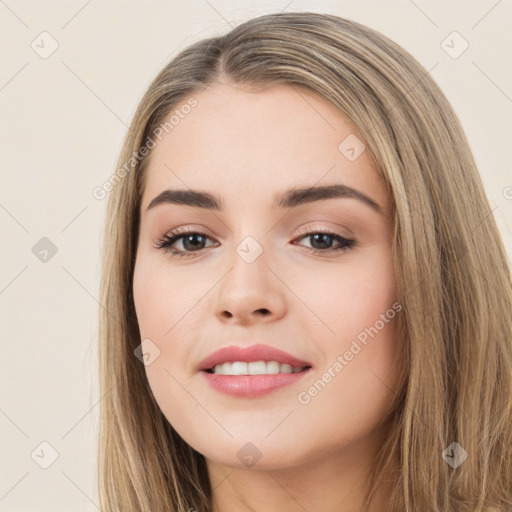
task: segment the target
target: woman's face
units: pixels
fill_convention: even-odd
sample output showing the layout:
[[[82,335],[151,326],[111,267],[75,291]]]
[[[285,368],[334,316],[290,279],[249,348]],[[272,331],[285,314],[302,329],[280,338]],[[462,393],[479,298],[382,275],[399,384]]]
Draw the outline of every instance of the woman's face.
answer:
[[[193,96],[190,108],[176,108],[167,130],[152,152],[142,200],[140,232],[133,283],[135,304],[148,381],[163,414],[187,443],[214,463],[241,468],[257,465],[263,469],[293,467],[363,445],[375,437],[377,424],[385,415],[397,383],[398,367],[393,365],[396,352],[396,285],[392,260],[392,217],[385,188],[358,131],[326,100],[301,88],[281,84],[256,93],[233,84],[217,84]],[[278,375],[214,375],[200,369],[204,359],[219,349],[230,346],[244,348],[262,344],[284,352],[301,362],[291,366],[307,366],[306,370]],[[220,358],[243,364],[223,365],[224,370],[246,373],[289,371],[284,356],[257,351]],[[181,237],[158,249],[158,242],[179,229]],[[247,365],[260,359],[271,363]]]

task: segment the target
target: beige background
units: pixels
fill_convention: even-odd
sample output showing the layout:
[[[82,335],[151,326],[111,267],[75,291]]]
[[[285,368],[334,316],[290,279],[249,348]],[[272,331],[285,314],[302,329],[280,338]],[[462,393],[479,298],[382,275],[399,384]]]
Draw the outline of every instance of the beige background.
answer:
[[[0,225],[2,241],[0,276],[0,298],[2,353],[0,364],[0,438],[2,445],[0,476],[0,511],[99,511],[96,489],[96,431],[99,396],[96,386],[96,344],[101,238],[106,200],[96,200],[91,193],[111,176],[123,136],[136,106],[151,80],[173,55],[197,39],[221,33],[255,15],[286,10],[327,12],[347,17],[380,30],[415,56],[438,82],[459,115],[473,149],[494,214],[512,261],[512,181],[510,148],[512,139],[511,1],[503,1],[292,1],[256,2],[224,0],[157,1],[135,2],[94,1],[55,2],[0,0],[0,42],[2,50],[0,71],[1,153]],[[447,54],[441,44],[454,30],[470,45],[457,59]],[[44,263],[31,250],[44,237],[50,239],[58,251]],[[452,53],[460,50],[463,39],[450,37]],[[59,46],[47,59],[39,56],[55,44]]]

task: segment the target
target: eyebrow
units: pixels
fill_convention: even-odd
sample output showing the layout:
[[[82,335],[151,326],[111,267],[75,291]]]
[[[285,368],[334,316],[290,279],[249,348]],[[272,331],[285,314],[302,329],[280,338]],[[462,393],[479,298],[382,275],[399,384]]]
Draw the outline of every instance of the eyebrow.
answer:
[[[315,187],[293,188],[288,190],[283,193],[276,195],[272,204],[273,208],[290,208],[306,204],[329,199],[340,198],[351,198],[359,200],[371,208],[379,214],[384,215],[383,211],[380,205],[362,192],[358,190],[342,184]],[[147,208],[149,210],[161,204],[177,204],[218,211],[222,211],[224,207],[221,198],[210,193],[201,191],[193,190],[167,189],[161,193],[152,200]]]

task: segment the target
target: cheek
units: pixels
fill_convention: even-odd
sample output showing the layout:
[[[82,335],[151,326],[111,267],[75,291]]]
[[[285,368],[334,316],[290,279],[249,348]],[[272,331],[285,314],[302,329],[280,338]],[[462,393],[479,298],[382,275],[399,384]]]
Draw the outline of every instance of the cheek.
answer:
[[[400,368],[397,359],[397,317],[401,308],[396,301],[396,281],[390,255],[375,252],[375,259],[365,261],[364,265],[340,267],[339,272],[329,274],[331,279],[302,280],[303,289],[296,294],[309,297],[308,306],[321,321],[317,329],[316,341],[322,355],[321,365],[310,389],[304,387],[303,400],[299,400],[308,412],[303,418],[306,422],[310,417],[322,418],[327,422],[329,418],[323,416],[327,410],[331,422],[347,425],[360,423],[361,427],[374,425],[386,411],[399,376]],[[316,293],[312,293],[316,282]],[[313,332],[310,321],[309,332]]]
[[[198,328],[204,321],[204,314],[201,301],[215,282],[215,277],[200,279],[195,275],[178,268],[172,268],[164,259],[158,261],[143,252],[137,256],[133,279],[133,292],[135,309],[141,340],[152,340],[146,345],[158,356],[153,358],[151,363],[145,366],[146,374],[155,398],[166,415],[176,409],[176,403],[180,404],[179,409],[197,406],[194,401],[189,401],[190,397],[185,390],[192,374],[190,366],[191,352],[195,345],[199,333]]]
[[[136,314],[140,332],[141,340],[150,339],[153,344],[144,345],[153,353],[152,361],[144,366],[149,385],[156,401],[169,422],[182,433],[185,440],[190,441],[185,433],[190,430],[189,417],[199,416],[198,405],[185,390],[189,387],[188,377],[184,364],[187,360],[194,331],[193,324],[199,321],[195,312],[198,299],[196,286],[190,286],[190,278],[185,278],[186,273],[172,270],[167,267],[139,254],[137,258],[133,280],[133,291]]]
[[[299,407],[296,417],[297,436],[301,435],[299,431],[313,431],[321,426],[321,444],[325,444],[326,450],[331,443],[349,444],[371,433],[389,412],[396,391],[401,369],[397,356],[396,322],[398,313],[392,307],[393,301],[383,301],[381,296],[375,295],[376,303],[370,307],[352,295],[350,305],[353,316],[340,315],[331,319],[331,326],[337,335],[329,338],[330,342],[319,341],[318,345],[322,347],[325,360],[314,377],[301,388],[298,398]],[[362,308],[357,311],[355,302]]]
[[[190,315],[194,316],[193,310],[202,294],[206,293],[208,283],[203,280],[204,286],[196,281],[191,285],[191,274],[166,265],[165,259],[161,262],[141,255],[137,260],[135,267],[133,281],[133,291],[136,314],[142,337],[150,337],[163,338],[165,333],[171,334],[169,330],[182,318]]]
[[[335,344],[337,350],[341,350],[346,342],[358,336],[364,340],[366,330],[377,324],[379,332],[383,326],[381,319],[396,301],[396,283],[391,255],[385,248],[377,249],[363,260],[356,257],[344,266],[327,268],[325,276],[316,274],[304,277],[293,284],[298,296],[307,298],[307,305],[322,322],[320,337],[329,340],[329,346]],[[387,315],[394,318],[394,309]]]

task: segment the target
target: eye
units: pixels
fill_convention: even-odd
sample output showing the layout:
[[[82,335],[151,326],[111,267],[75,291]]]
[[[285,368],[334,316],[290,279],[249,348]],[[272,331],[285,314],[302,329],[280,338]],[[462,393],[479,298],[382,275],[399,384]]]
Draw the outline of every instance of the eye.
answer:
[[[190,253],[202,251],[206,239],[211,238],[204,233],[185,228],[186,229],[179,229],[164,235],[155,244],[156,248],[161,249],[174,255],[185,257],[190,257],[195,256]],[[177,249],[172,247],[177,241],[182,242],[184,249]]]
[[[342,251],[346,251],[356,246],[357,244],[355,240],[347,238],[337,233],[330,231],[318,230],[314,230],[314,228],[308,228],[303,230],[302,231],[302,235],[298,240],[308,238],[312,247],[305,247],[311,252],[316,255],[324,255],[327,253],[336,253]],[[338,242],[338,246],[332,247],[334,241]]]
[[[205,247],[206,240],[212,238],[204,233],[186,228],[178,229],[164,235],[156,242],[155,247],[180,257],[194,257],[195,252],[200,253]],[[335,232],[318,229],[308,228],[301,231],[302,236],[297,239],[300,240],[307,238],[310,240],[312,247],[304,247],[310,252],[316,255],[324,256],[329,253],[335,253],[349,250],[357,245],[356,241],[345,237]],[[182,243],[183,249],[172,247],[177,242]],[[334,242],[338,242],[338,246],[332,247]]]

